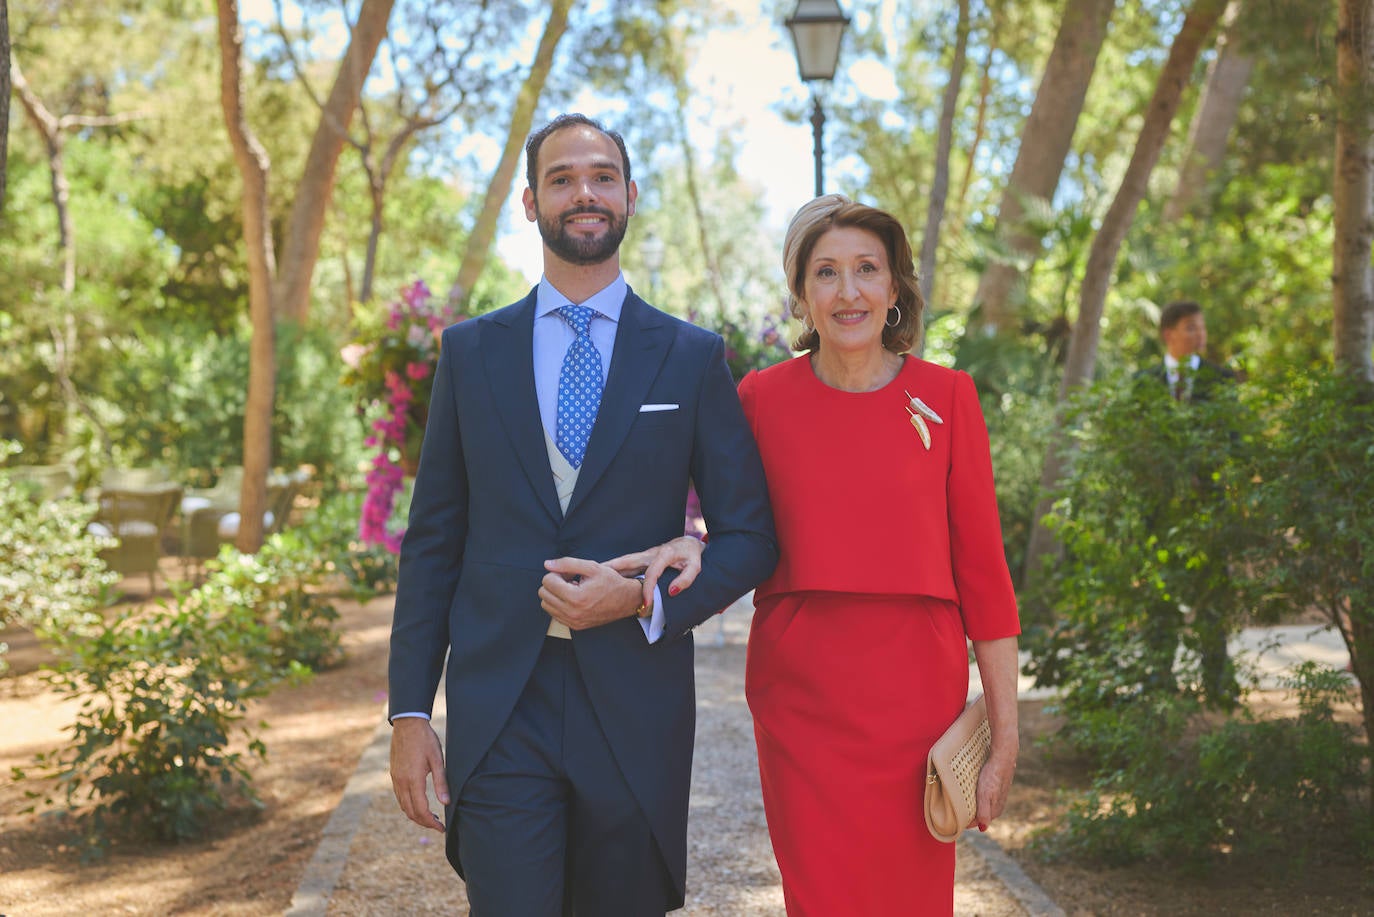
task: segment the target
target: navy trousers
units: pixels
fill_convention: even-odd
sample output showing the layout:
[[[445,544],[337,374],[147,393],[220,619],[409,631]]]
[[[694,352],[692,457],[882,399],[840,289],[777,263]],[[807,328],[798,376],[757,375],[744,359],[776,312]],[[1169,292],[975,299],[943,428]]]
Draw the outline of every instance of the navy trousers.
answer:
[[[569,640],[547,637],[538,662],[511,716],[494,743],[458,795],[455,829],[473,917],[657,917],[665,913],[671,882],[645,818],[615,760],[593,710]]]

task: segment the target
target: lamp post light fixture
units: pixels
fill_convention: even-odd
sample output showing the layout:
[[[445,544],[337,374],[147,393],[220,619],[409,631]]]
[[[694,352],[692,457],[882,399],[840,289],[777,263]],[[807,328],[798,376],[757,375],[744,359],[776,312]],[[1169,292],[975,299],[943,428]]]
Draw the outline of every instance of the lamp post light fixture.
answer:
[[[811,84],[813,103],[811,121],[813,128],[815,171],[815,196],[819,197],[823,192],[823,129],[825,117],[814,82],[833,80],[837,67],[840,48],[844,32],[850,21],[839,6],[838,0],[799,0],[794,13],[785,23],[792,37],[800,74],[803,81]]]
[[[640,243],[639,252],[642,261],[649,274],[650,297],[656,297],[657,288],[666,253],[666,246],[662,239],[650,228]]]

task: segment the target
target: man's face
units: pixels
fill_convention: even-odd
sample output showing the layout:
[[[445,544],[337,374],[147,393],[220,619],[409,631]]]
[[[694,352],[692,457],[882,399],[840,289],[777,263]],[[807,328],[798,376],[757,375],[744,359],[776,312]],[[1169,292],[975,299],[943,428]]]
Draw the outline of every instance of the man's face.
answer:
[[[1201,312],[1184,318],[1162,333],[1163,342],[1168,353],[1176,359],[1182,359],[1195,353],[1201,353],[1205,350],[1207,339],[1205,321]]]
[[[600,132],[586,125],[575,125],[558,131],[546,138],[539,151],[536,174],[538,188],[525,190],[524,201],[527,218],[537,224],[546,247],[561,260],[579,266],[600,264],[616,256],[637,198],[637,187],[625,180],[621,156],[615,142]]]

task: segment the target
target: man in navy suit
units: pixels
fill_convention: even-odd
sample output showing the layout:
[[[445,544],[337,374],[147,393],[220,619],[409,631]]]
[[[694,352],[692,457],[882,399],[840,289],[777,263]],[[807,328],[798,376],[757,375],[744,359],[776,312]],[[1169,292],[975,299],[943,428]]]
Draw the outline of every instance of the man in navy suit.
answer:
[[[770,574],[778,555],[762,466],[727,367],[721,338],[652,308],[627,288],[617,254],[638,194],[622,138],[582,115],[563,115],[532,134],[527,143],[526,215],[543,237],[544,277],[525,300],[445,330],[400,566],[389,663],[392,782],[399,804],[412,822],[447,833],[447,857],[466,881],[473,917],[644,917],[682,907],[685,892],[686,825],[695,715],[692,629]],[[624,575],[605,561],[681,536],[689,482],[695,485],[712,538],[693,588],[675,594]],[[446,677],[447,744],[444,755],[428,717],[442,675]],[[429,810],[426,780],[445,809],[443,819]]]
[[[1239,381],[1235,371],[1202,357],[1207,345],[1207,329],[1201,304],[1190,300],[1170,301],[1161,311],[1159,328],[1164,350],[1163,360],[1137,374],[1143,386],[1166,387],[1171,398],[1186,405],[1220,401],[1220,392]],[[1225,615],[1205,601],[1197,602],[1193,596],[1184,596],[1184,601],[1195,605],[1191,627],[1195,631],[1200,658],[1203,689],[1209,702],[1221,707],[1233,706],[1239,690],[1234,666],[1228,657],[1227,638],[1230,625]],[[1169,690],[1176,688],[1173,665],[1185,620],[1177,597],[1155,601],[1149,610],[1146,640],[1158,661],[1154,681]],[[1226,580],[1226,561],[1215,558],[1199,558],[1192,577],[1208,572],[1218,581]],[[1213,487],[1208,469],[1199,469],[1194,473],[1194,494],[1201,498],[1211,498]],[[1184,416],[1182,422],[1197,423],[1190,410]]]
[[[1164,349],[1163,361],[1141,372],[1146,377],[1167,385],[1171,396],[1179,401],[1207,401],[1219,386],[1237,381],[1236,373],[1227,367],[1208,361],[1202,355],[1207,345],[1207,329],[1201,305],[1194,301],[1183,300],[1169,303],[1161,311],[1159,327]]]

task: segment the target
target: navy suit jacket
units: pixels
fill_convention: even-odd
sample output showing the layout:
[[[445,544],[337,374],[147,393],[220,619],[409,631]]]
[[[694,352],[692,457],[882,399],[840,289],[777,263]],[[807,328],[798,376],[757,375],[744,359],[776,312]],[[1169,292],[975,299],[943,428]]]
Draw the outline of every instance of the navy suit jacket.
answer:
[[[601,404],[566,517],[559,508],[535,394],[532,343],[535,292],[523,301],[445,329],[409,520],[401,552],[389,667],[390,713],[430,711],[446,660],[447,776],[454,800],[508,718],[535,664],[549,623],[538,596],[546,559],[569,556],[602,561],[681,536],[689,482],[695,483],[711,539],[693,587],[674,597],[661,590],[666,626],[662,639],[650,645],[638,620],[629,618],[572,634],[573,651],[611,749],[652,828],[680,896],[685,888],[687,809],[695,719],[692,629],[767,577],[776,563],[777,549],[763,468],[728,369],[721,337],[653,309],[631,291],[624,302]],[[640,412],[643,404],[678,404],[677,410]]]
[[[1236,373],[1227,367],[1202,359],[1194,373],[1194,381],[1189,401],[1208,401],[1219,386],[1237,381]],[[1137,378],[1157,382],[1168,392],[1169,386],[1166,366],[1161,361],[1139,372]]]

